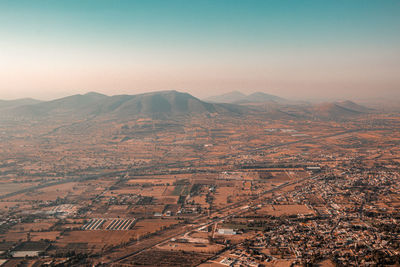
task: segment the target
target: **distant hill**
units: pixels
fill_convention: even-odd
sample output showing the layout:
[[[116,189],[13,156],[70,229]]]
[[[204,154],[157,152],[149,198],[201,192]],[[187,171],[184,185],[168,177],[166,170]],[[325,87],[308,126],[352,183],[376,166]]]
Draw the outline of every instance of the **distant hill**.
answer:
[[[270,101],[274,102],[283,101],[284,99],[277,96],[272,95],[261,92],[251,93],[253,94],[247,95],[246,95],[238,91],[234,91],[228,93],[211,97],[205,99],[205,101],[215,103],[230,103],[234,104],[255,103],[270,102]]]
[[[135,95],[124,95],[108,96],[97,93],[90,93],[82,95],[74,95],[50,101],[16,107],[7,110],[7,116],[41,119],[39,118],[64,117],[92,117],[105,116],[119,118],[127,118],[139,116],[154,117],[189,116],[208,113],[217,113],[235,115],[241,114],[246,109],[243,107],[224,104],[215,104],[204,102],[187,93],[183,93],[175,91],[162,91]]]
[[[35,104],[20,106],[9,110],[9,114],[14,115],[21,117],[29,117],[38,118],[48,116],[52,116],[63,115],[67,116],[78,115],[78,116],[87,115],[91,113],[93,108],[99,103],[109,97],[98,93],[88,93],[83,95],[79,94],[66,97],[50,101],[42,102]]]
[[[272,103],[264,103],[256,105],[252,105],[260,111],[264,111],[264,113],[267,117],[276,118],[309,119],[336,120],[350,119],[368,113],[374,112],[374,110],[355,103],[350,101],[344,101],[340,102],[331,102],[314,104],[310,103],[294,103],[290,102]]]
[[[251,102],[256,102],[254,103],[260,102],[277,101],[275,102],[283,101],[284,99],[277,96],[272,95],[261,92],[258,92],[248,95],[244,101]]]
[[[36,104],[42,102],[42,101],[30,98],[22,98],[24,99],[8,100],[0,100],[0,109],[7,108],[16,107],[26,105],[31,105]]]
[[[191,115],[205,113],[213,113],[218,112],[218,108],[214,105],[200,100],[187,93],[182,93],[175,91],[161,91],[163,92],[158,92],[135,95],[122,95],[110,97],[103,101],[96,112],[96,114],[114,114],[120,117],[130,116],[134,116],[139,114],[146,115]]]
[[[334,119],[347,118],[359,115],[366,113],[371,112],[371,109],[357,104],[351,101],[345,101],[341,102],[325,103],[313,105],[310,110],[314,117],[324,118],[329,119]]]
[[[214,96],[204,99],[205,101],[215,103],[235,103],[241,101],[247,97],[246,95],[238,91],[234,91],[220,95]]]
[[[355,111],[362,112],[360,113],[370,112],[373,110],[371,109],[353,102],[346,100],[348,101],[336,102],[336,106],[337,105],[341,107]]]

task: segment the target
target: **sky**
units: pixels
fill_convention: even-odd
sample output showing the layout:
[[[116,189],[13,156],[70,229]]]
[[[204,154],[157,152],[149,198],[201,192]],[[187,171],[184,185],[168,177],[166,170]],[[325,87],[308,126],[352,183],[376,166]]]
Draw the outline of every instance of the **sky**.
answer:
[[[143,93],[148,91],[171,90],[186,91],[200,98],[236,90],[246,93],[261,91],[293,99],[342,98],[351,99],[385,97],[389,98],[400,97],[400,1],[395,0],[236,0],[16,0],[0,0],[0,99],[12,99],[26,97],[41,99],[52,99],[69,95],[94,91],[110,95]]]

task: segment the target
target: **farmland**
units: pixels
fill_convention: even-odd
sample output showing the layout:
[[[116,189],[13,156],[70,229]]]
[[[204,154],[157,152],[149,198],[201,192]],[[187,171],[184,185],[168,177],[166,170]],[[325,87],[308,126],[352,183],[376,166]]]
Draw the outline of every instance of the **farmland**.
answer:
[[[302,247],[304,241],[311,249],[329,235],[320,256],[326,262],[332,252],[337,263],[348,263],[341,247],[350,237],[343,233],[352,233],[359,236],[365,246],[373,248],[376,241],[358,230],[374,225],[373,233],[389,238],[389,233],[380,231],[391,221],[388,216],[397,217],[400,199],[395,186],[399,175],[398,146],[391,143],[400,141],[397,130],[398,124],[385,124],[381,115],[374,115],[383,125],[377,130],[368,126],[372,117],[348,122],[286,120],[282,121],[259,120],[250,116],[245,120],[214,118],[191,118],[181,122],[184,130],[169,128],[144,137],[124,139],[128,134],[124,123],[99,121],[88,128],[89,133],[82,134],[78,131],[48,134],[51,124],[35,129],[38,133],[30,142],[16,137],[1,145],[4,149],[0,156],[11,165],[0,167],[13,181],[1,180],[0,211],[3,220],[0,226],[0,240],[10,246],[9,251],[27,242],[46,242],[49,246],[43,253],[56,262],[63,259],[75,264],[135,265],[156,263],[165,258],[165,266],[176,264],[184,266],[219,266],[230,262],[244,265],[261,264],[273,266],[308,263],[316,256]],[[130,121],[129,130],[134,132],[137,126],[162,123],[154,119]],[[367,217],[380,213],[379,225],[366,223]],[[397,252],[395,243],[388,243],[389,251]],[[44,260],[39,257],[28,261],[41,264]],[[23,170],[9,167],[14,163],[23,166]],[[364,220],[356,215],[363,208]],[[13,129],[23,134],[25,127]],[[23,160],[17,157],[21,152],[25,155]],[[382,192],[379,198],[375,197],[376,192]]]

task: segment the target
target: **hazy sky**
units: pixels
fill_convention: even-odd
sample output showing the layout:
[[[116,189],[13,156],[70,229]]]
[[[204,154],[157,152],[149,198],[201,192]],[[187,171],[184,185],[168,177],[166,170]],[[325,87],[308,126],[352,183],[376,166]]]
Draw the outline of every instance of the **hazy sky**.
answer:
[[[400,0],[334,0],[330,1],[284,0],[125,0],[25,0],[0,0],[0,98],[7,99],[25,97],[48,99],[78,93],[94,91],[110,94],[133,94],[148,91],[174,89],[189,92],[200,97],[236,90],[247,92],[262,91],[285,97],[317,98],[326,96],[344,98],[385,96],[390,97],[400,96]]]

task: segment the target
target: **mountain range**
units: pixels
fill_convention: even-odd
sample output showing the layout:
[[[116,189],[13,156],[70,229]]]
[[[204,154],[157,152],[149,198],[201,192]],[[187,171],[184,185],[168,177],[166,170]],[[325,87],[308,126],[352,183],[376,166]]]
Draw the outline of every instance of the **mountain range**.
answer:
[[[162,91],[135,95],[122,95],[108,96],[93,92],[82,95],[78,94],[50,101],[26,103],[20,100],[20,105],[5,104],[0,106],[3,117],[26,118],[32,118],[36,119],[54,117],[92,117],[105,116],[119,118],[125,118],[141,116],[154,117],[189,116],[201,114],[210,114],[214,113],[236,115],[241,114],[247,108],[234,105],[208,103],[200,100],[187,93],[183,93],[175,91]]]
[[[24,99],[9,101],[0,101],[0,119],[32,119],[36,120],[56,118],[102,118],[127,119],[145,117],[164,119],[196,116],[200,115],[213,116],[219,115],[228,116],[259,115],[265,118],[305,118],[338,119],[347,118],[370,112],[370,109],[350,101],[316,104],[292,104],[279,97],[261,93],[256,93],[249,95],[245,95],[239,92],[233,92],[212,98],[223,103],[208,102],[203,101],[189,94],[176,91],[161,91],[149,93],[132,95],[121,95],[109,96],[94,92],[74,95],[50,101],[41,101],[30,99]]]

